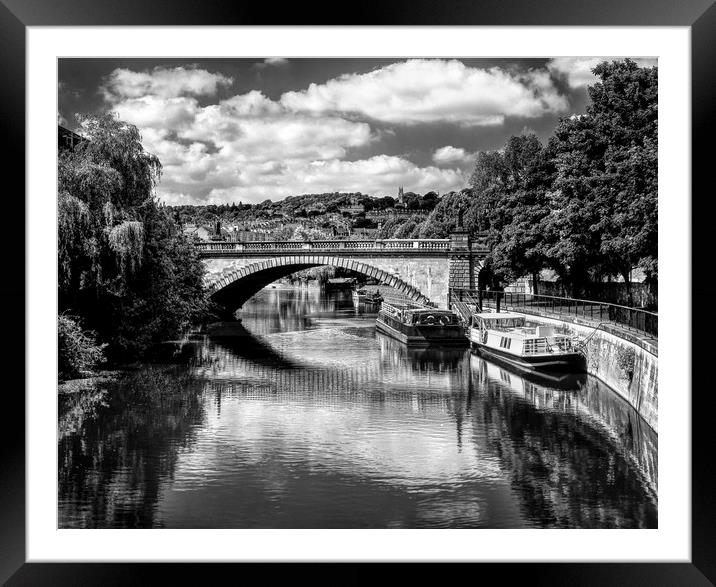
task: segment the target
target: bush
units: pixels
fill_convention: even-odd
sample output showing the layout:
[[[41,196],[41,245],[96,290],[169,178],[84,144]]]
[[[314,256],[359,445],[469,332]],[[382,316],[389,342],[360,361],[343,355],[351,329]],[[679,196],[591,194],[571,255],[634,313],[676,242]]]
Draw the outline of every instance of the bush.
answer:
[[[634,349],[630,347],[624,348],[620,347],[617,352],[616,362],[618,366],[624,373],[627,380],[631,383],[635,369],[636,359],[636,354]]]
[[[60,314],[58,318],[58,373],[60,379],[70,379],[89,375],[96,366],[104,360],[104,349],[107,344],[97,344],[95,340],[95,333],[91,331],[83,331],[76,319],[65,314]]]

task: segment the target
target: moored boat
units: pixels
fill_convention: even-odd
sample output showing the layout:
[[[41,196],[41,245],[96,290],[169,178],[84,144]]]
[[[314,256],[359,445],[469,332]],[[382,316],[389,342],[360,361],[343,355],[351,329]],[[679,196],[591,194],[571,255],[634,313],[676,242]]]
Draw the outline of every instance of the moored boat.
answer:
[[[452,345],[459,346],[465,346],[468,342],[464,330],[455,313],[449,310],[442,310],[410,303],[389,303],[383,302],[376,321],[376,329],[410,346]]]
[[[562,334],[556,334],[553,327],[549,326],[526,327],[526,316],[515,313],[505,312],[485,312],[472,315],[469,336],[471,346],[485,356],[503,361],[521,370],[528,370],[576,372],[584,370],[584,357],[576,348],[572,337]]]
[[[374,304],[378,304],[382,302],[383,298],[379,291],[371,292],[364,288],[353,291],[352,295],[354,303]]]

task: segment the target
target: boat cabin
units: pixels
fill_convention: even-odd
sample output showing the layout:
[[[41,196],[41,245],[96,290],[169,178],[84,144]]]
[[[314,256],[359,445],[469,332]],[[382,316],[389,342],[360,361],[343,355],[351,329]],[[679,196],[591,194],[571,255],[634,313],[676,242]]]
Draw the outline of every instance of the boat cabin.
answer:
[[[556,334],[552,326],[542,325],[534,327],[526,327],[526,317],[520,314],[505,312],[475,313],[472,318],[470,337],[472,342],[482,346],[498,349],[506,353],[514,355],[535,355],[574,352],[572,340],[569,335]]]
[[[458,317],[455,313],[449,310],[443,310],[410,304],[388,304],[384,302],[381,309],[388,315],[407,325],[432,326],[455,326],[459,325]]]
[[[526,319],[524,315],[504,312],[493,312],[491,313],[485,312],[472,315],[472,326],[479,329],[503,330],[521,327],[525,327],[526,323]]]
[[[410,346],[425,347],[435,345],[466,346],[468,342],[465,331],[456,314],[449,310],[442,310],[409,302],[405,303],[392,301],[388,304],[384,301],[376,319],[376,330],[390,336]]]

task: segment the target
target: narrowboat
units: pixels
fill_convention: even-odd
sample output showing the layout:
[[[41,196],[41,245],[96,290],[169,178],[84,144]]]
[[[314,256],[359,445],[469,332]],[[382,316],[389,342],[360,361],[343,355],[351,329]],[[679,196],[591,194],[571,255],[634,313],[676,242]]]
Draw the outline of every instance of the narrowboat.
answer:
[[[376,321],[376,329],[410,346],[423,347],[434,345],[445,345],[466,346],[468,342],[464,329],[455,313],[449,310],[444,310],[408,303],[404,304],[383,302]]]
[[[584,370],[585,357],[577,350],[574,339],[568,335],[556,334],[552,326],[526,327],[526,316],[515,313],[505,312],[483,312],[472,315],[469,331],[469,338],[471,345],[479,354],[502,361],[519,369],[527,371],[553,371],[576,372]]]
[[[357,282],[356,278],[329,278],[325,285],[325,290],[347,290],[355,288]]]
[[[352,296],[355,304],[361,303],[368,304],[378,304],[382,302],[383,298],[379,291],[371,292],[364,288],[363,288],[353,291]]]

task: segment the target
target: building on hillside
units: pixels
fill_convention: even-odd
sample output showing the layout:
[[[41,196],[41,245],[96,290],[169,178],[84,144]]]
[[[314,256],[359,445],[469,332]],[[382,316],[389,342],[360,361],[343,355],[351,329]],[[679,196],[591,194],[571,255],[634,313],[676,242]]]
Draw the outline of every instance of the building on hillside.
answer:
[[[189,239],[195,240],[208,241],[211,235],[211,231],[203,226],[198,226],[194,224],[188,224],[183,227],[183,232]]]
[[[404,191],[403,187],[399,186],[398,192],[397,201],[395,205],[395,209],[406,209],[407,207],[407,203],[405,202]]]
[[[307,213],[315,212],[320,213],[325,213],[326,209],[326,205],[321,202],[317,203],[309,206],[305,209]]]
[[[272,231],[268,230],[260,229],[247,230],[247,229],[234,228],[229,235],[229,240],[236,242],[254,242],[274,240]]]
[[[391,211],[391,215],[396,216],[405,217],[409,217],[426,218],[429,214],[429,212],[425,210],[412,210],[405,208],[397,208],[397,207]]]
[[[87,140],[76,133],[58,124],[58,147],[59,151],[73,150],[75,146],[84,141]]]
[[[386,209],[382,210],[373,210],[366,212],[366,218],[375,222],[384,222],[388,220],[391,216],[393,212],[392,209]]]
[[[343,225],[334,225],[330,228],[332,229],[332,234],[333,238],[337,238],[346,237],[350,236],[351,232],[350,227]]]
[[[353,228],[351,233],[355,236],[369,238],[376,238],[378,233],[379,228]]]
[[[421,219],[425,218],[429,215],[429,211],[425,210],[412,210],[405,208],[390,208],[383,210],[366,212],[365,216],[366,218],[377,222],[379,221],[383,222],[397,216],[400,217],[415,217]]]
[[[359,204],[355,203],[357,204],[352,204],[340,207],[339,210],[341,214],[348,214],[354,216],[365,212],[365,207],[363,204]]]

